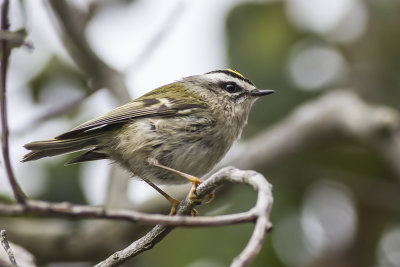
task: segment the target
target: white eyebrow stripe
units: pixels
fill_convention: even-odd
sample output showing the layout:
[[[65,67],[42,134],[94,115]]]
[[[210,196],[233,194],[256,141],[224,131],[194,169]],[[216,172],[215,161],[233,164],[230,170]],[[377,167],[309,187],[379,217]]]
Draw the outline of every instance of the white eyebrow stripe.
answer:
[[[238,83],[236,84],[240,84],[244,81],[238,78],[234,77],[233,77],[224,73],[208,73],[210,74],[205,74],[205,77],[209,79],[211,81],[215,83],[221,81],[225,82],[229,82],[232,81]]]

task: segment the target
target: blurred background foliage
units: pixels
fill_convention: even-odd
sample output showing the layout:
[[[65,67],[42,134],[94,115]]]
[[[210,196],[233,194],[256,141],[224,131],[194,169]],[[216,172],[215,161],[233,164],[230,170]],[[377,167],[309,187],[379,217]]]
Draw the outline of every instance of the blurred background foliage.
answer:
[[[161,85],[183,76],[226,67],[238,70],[260,87],[277,90],[277,94],[259,100],[253,110],[242,138],[249,140],[260,132],[272,128],[296,108],[330,91],[340,88],[353,91],[367,102],[400,109],[400,2],[396,0],[324,0],[238,1],[202,1],[184,2],[188,10],[170,11],[172,15],[182,17],[156,41],[159,50],[148,50],[149,58],[130,73],[129,68],[133,57],[121,51],[119,56],[127,59],[120,65],[99,47],[101,41],[89,37],[101,30],[93,30],[94,25],[109,25],[111,20],[101,23],[106,13],[116,17],[130,9],[134,16],[143,11],[143,1],[69,1],[70,5],[86,14],[85,19],[76,19],[87,32],[89,42],[100,57],[108,64],[125,75],[131,95],[136,97],[144,90],[151,90],[154,83]],[[400,179],[383,158],[359,140],[339,138],[333,134],[326,141],[315,140],[314,144],[276,163],[272,167],[259,169],[273,185],[275,202],[272,213],[273,232],[268,235],[260,253],[251,266],[400,266]],[[24,154],[21,146],[24,142],[51,137],[116,106],[118,102],[106,89],[95,92],[99,88],[90,73],[78,67],[65,48],[56,52],[52,51],[36,66],[34,59],[29,59],[27,65],[15,64],[10,70],[11,81],[23,75],[22,82],[10,82],[11,110],[17,105],[26,105],[22,115],[10,112],[15,162]],[[180,228],[175,230],[157,246],[130,262],[125,266],[227,266],[235,255],[244,247],[252,231],[252,224],[212,228]],[[28,166],[17,165],[19,179],[30,196],[44,200],[105,205],[109,167],[95,163],[65,167],[66,156],[33,163]],[[10,239],[29,249],[43,266],[89,266],[128,244],[149,228],[113,223],[114,227],[125,229],[118,237],[97,235],[93,240],[101,243],[113,237],[112,245],[104,248],[101,253],[95,249],[90,253],[74,254],[52,255],[43,251],[27,229],[17,229],[30,224],[15,224],[24,220],[47,224],[49,220],[33,218],[0,218],[0,225],[9,230]],[[214,202],[199,209],[201,214],[210,215],[243,211],[252,206],[256,196],[251,189],[239,186],[230,186],[218,193]],[[209,23],[190,25],[195,42],[198,34],[203,47],[191,47],[190,37],[175,36],[179,25],[197,17],[190,5],[201,6],[210,13]],[[125,32],[129,25],[115,25],[119,37],[107,37],[108,29],[102,37],[117,45],[107,47],[118,54],[120,42],[126,42],[124,35],[133,35],[134,42],[141,44],[146,52],[145,33]],[[153,32],[161,25],[146,29],[163,12],[157,1],[150,1],[147,13],[135,22],[137,26]],[[47,39],[34,42],[35,48],[29,55],[18,47],[11,56],[11,60],[21,61],[22,57],[35,58],[35,53],[44,53],[40,47]],[[178,53],[168,44],[170,34],[192,55],[199,52],[202,62],[195,57],[185,60],[186,52]],[[129,192],[130,206],[145,210],[149,206],[135,203],[137,190]],[[42,8],[52,19],[47,27],[56,25],[56,15],[46,2]],[[74,236],[66,234],[56,242],[66,247],[72,246]],[[22,19],[22,27],[27,28],[28,38],[36,39],[29,35],[38,25],[30,25],[30,20]],[[33,12],[26,1],[20,1],[22,14]],[[69,103],[77,103],[54,116],[46,116]],[[0,194],[0,199],[10,197],[9,191],[4,189]],[[89,227],[94,221],[84,221],[82,228]],[[8,187],[3,173],[1,188]],[[163,207],[152,207],[147,211],[161,211]],[[181,1],[170,1],[166,6],[172,6]],[[91,249],[93,245],[81,244],[83,248]],[[141,51],[140,46],[130,50]],[[77,220],[72,220],[73,225],[79,224]],[[207,52],[210,46],[216,50]],[[162,75],[170,70],[169,76]],[[69,45],[66,37],[65,46]]]

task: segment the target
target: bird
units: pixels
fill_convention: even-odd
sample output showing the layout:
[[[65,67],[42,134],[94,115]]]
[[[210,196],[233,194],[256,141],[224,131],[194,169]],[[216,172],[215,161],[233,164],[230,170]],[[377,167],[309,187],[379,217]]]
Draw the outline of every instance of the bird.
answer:
[[[84,152],[68,161],[66,165],[105,159],[110,160],[126,169],[135,177],[144,181],[165,197],[172,205],[170,214],[174,214],[179,201],[170,196],[158,187],[161,185],[176,185],[192,182],[192,187],[188,196],[192,199],[196,198],[195,190],[202,181],[200,178],[211,170],[223,157],[235,141],[239,138],[246,123],[253,103],[260,97],[274,93],[274,91],[257,89],[254,83],[235,70],[229,69],[211,71],[203,74],[185,77],[175,82],[157,88],[142,96],[112,110],[104,115],[86,122],[49,140],[31,142],[23,146],[30,151],[23,157],[22,163],[48,157],[80,151]]]

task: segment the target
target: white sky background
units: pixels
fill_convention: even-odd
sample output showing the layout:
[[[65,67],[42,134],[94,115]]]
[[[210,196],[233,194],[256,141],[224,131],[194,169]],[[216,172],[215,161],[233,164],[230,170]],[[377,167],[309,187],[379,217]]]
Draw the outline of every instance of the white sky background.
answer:
[[[107,8],[95,17],[88,28],[87,36],[93,48],[103,60],[118,70],[126,74],[126,82],[133,98],[164,84],[172,82],[185,76],[207,72],[216,69],[229,67],[226,58],[225,30],[226,14],[234,5],[246,1],[234,0],[192,0],[188,1],[168,0],[138,0],[134,4]],[[54,19],[49,16],[49,8],[45,1],[27,1],[27,21],[24,22],[17,1],[11,1],[11,21],[12,29],[19,29],[25,25],[29,33],[28,39],[36,47],[30,52],[25,49],[17,49],[13,51],[9,70],[8,95],[9,122],[11,133],[11,158],[16,175],[29,196],[34,197],[43,187],[42,173],[36,162],[23,164],[19,162],[26,151],[22,146],[27,142],[49,138],[71,128],[70,122],[63,119],[52,120],[37,126],[24,136],[13,135],[13,131],[19,130],[41,112],[54,105],[53,101],[49,101],[39,106],[32,103],[24,87],[27,81],[37,74],[52,54],[56,53],[71,62],[60,41],[54,23]],[[287,12],[289,17],[302,28],[319,34],[332,33],[332,29],[339,24],[344,24],[336,41],[347,41],[358,36],[363,29],[361,26],[355,30],[348,25],[363,25],[366,15],[359,0],[308,0],[319,4],[305,5],[303,0],[287,0]],[[83,169],[84,177],[83,185],[90,202],[94,204],[102,204],[105,191],[108,163],[104,161],[86,164]],[[132,68],[132,65],[151,39],[160,29],[178,3],[184,3],[183,13],[147,60]],[[83,103],[85,112],[77,118],[77,124],[109,111],[116,105],[106,90],[98,92]],[[71,89],[72,85],[65,82],[49,86],[48,95],[53,93],[50,86],[55,86],[59,89],[69,92],[71,99],[77,97]],[[0,174],[0,193],[11,192],[2,168]],[[75,0],[76,4],[85,8],[86,1]],[[351,14],[361,14],[357,24],[356,16]],[[350,33],[343,29],[353,29]],[[137,188],[143,184],[134,184]],[[55,160],[50,157],[47,161]]]

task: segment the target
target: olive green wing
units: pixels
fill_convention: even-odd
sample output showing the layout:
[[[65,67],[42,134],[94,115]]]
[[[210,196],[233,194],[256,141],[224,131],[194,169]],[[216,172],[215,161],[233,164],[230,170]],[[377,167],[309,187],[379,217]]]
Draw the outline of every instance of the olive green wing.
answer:
[[[172,89],[170,84],[152,91],[145,95],[113,110],[100,117],[94,119],[80,125],[67,132],[55,137],[57,139],[62,139],[74,136],[77,134],[88,132],[95,129],[102,128],[106,126],[122,123],[133,119],[155,117],[166,117],[180,115],[185,115],[200,109],[204,109],[208,107],[190,92],[182,87],[176,86],[176,83]]]

